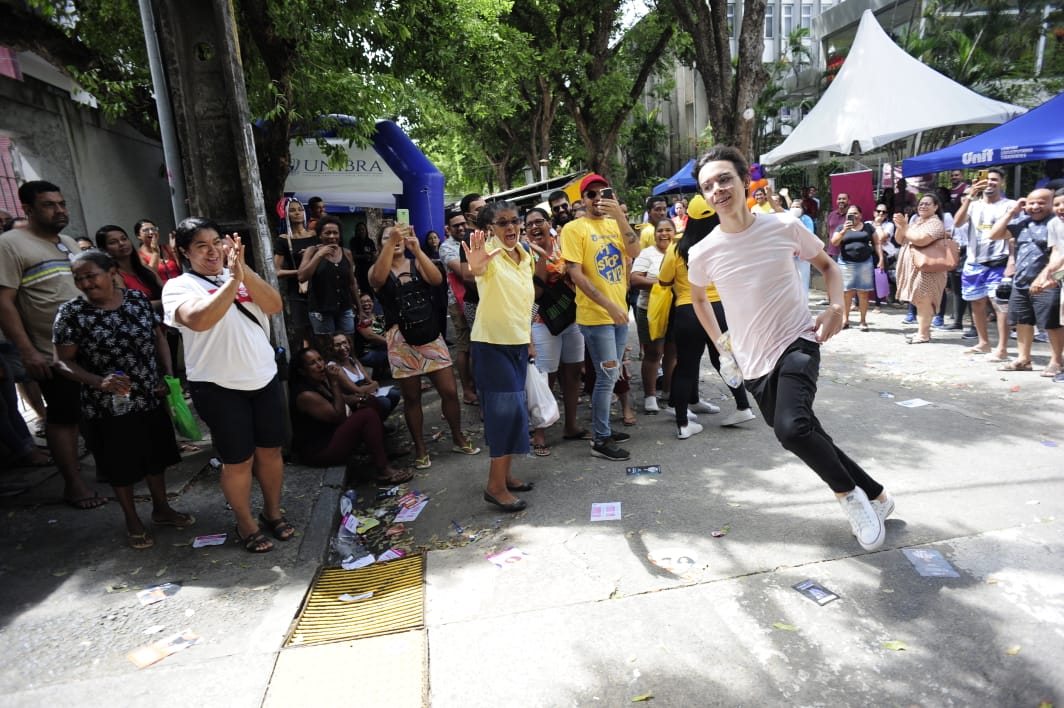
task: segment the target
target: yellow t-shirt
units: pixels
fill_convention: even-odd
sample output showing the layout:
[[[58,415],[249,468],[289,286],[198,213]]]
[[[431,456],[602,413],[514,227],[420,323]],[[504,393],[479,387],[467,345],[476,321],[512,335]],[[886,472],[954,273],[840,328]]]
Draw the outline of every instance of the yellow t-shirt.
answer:
[[[688,270],[686,265],[676,252],[676,243],[670,245],[662,262],[658,275],[659,283],[673,282],[674,306],[678,306],[692,303],[691,296],[691,288],[688,278]],[[706,289],[707,298],[711,302],[721,301],[715,286],[711,284]]]
[[[593,286],[621,309],[626,309],[626,296],[628,285],[625,247],[619,225],[612,218],[594,219],[582,217],[566,224],[562,231],[562,257],[567,263],[581,263],[583,272]],[[577,323],[583,325],[596,325],[613,324],[613,320],[605,309],[593,301],[578,287],[576,291]]]
[[[522,256],[519,264],[503,249],[490,261],[484,274],[476,276],[480,300],[470,337],[474,341],[506,345],[528,344],[530,340],[530,325],[534,294],[533,278],[534,264],[532,256],[519,244],[514,252]],[[484,246],[488,251],[502,247],[501,242],[493,236]]]
[[[655,241],[656,227],[652,224],[646,224],[641,227],[640,236],[641,250],[642,250],[654,245]]]

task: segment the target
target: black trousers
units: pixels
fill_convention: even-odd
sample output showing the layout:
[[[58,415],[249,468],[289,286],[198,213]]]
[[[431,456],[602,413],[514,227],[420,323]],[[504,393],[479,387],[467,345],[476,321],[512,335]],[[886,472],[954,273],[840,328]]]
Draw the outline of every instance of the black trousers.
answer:
[[[684,304],[675,308],[672,313],[673,330],[677,353],[677,362],[673,374],[670,391],[670,403],[675,409],[677,425],[682,428],[687,422],[687,405],[699,402],[698,379],[701,356],[707,346],[713,367],[719,372],[720,368],[719,354],[698,319],[692,304]],[[737,388],[730,388],[735,400],[737,409],[742,410],[750,407],[745,387],[741,385]],[[724,308],[719,301],[711,303],[715,315],[722,332],[727,330]]]
[[[883,487],[834,444],[833,440],[824,430],[813,410],[819,372],[820,344],[799,338],[784,351],[771,373],[745,382],[748,389],[754,396],[766,422],[774,431],[782,446],[800,458],[836,493],[846,493],[857,487],[864,490],[869,499],[876,499],[883,491]]]

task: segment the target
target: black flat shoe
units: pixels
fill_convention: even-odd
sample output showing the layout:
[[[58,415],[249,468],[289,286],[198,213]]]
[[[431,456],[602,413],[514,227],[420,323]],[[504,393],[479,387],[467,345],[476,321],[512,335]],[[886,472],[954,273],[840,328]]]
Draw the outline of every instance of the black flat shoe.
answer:
[[[515,492],[524,492],[531,491],[534,487],[534,482],[526,482],[519,485],[513,485],[507,484],[508,491]]]
[[[524,510],[527,506],[527,504],[524,500],[518,499],[514,502],[509,504],[504,504],[485,491],[483,494],[483,498],[485,501],[498,507],[503,511],[508,512],[516,512]]]

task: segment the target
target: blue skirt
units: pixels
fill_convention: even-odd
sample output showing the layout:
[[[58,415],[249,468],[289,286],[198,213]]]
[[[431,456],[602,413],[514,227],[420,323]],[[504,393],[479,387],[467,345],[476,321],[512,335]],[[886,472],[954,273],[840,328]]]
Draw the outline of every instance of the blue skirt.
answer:
[[[513,345],[499,345],[475,341],[471,343],[471,363],[484,420],[485,440],[489,448],[490,457],[495,458],[511,455],[527,455],[530,451],[528,427],[528,417],[525,387],[528,363],[528,348],[527,344]]]
[[[844,291],[874,291],[874,269],[873,256],[863,262],[849,262],[840,257],[838,263],[842,278]]]

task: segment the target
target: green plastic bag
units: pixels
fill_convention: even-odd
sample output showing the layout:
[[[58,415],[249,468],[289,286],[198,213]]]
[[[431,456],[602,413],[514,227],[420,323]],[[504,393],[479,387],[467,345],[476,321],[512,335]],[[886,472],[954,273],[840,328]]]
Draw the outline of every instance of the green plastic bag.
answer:
[[[202,435],[196,420],[192,414],[184,398],[179,378],[164,375],[164,380],[169,389],[166,401],[169,412],[176,429],[182,436],[194,441],[202,440]]]

